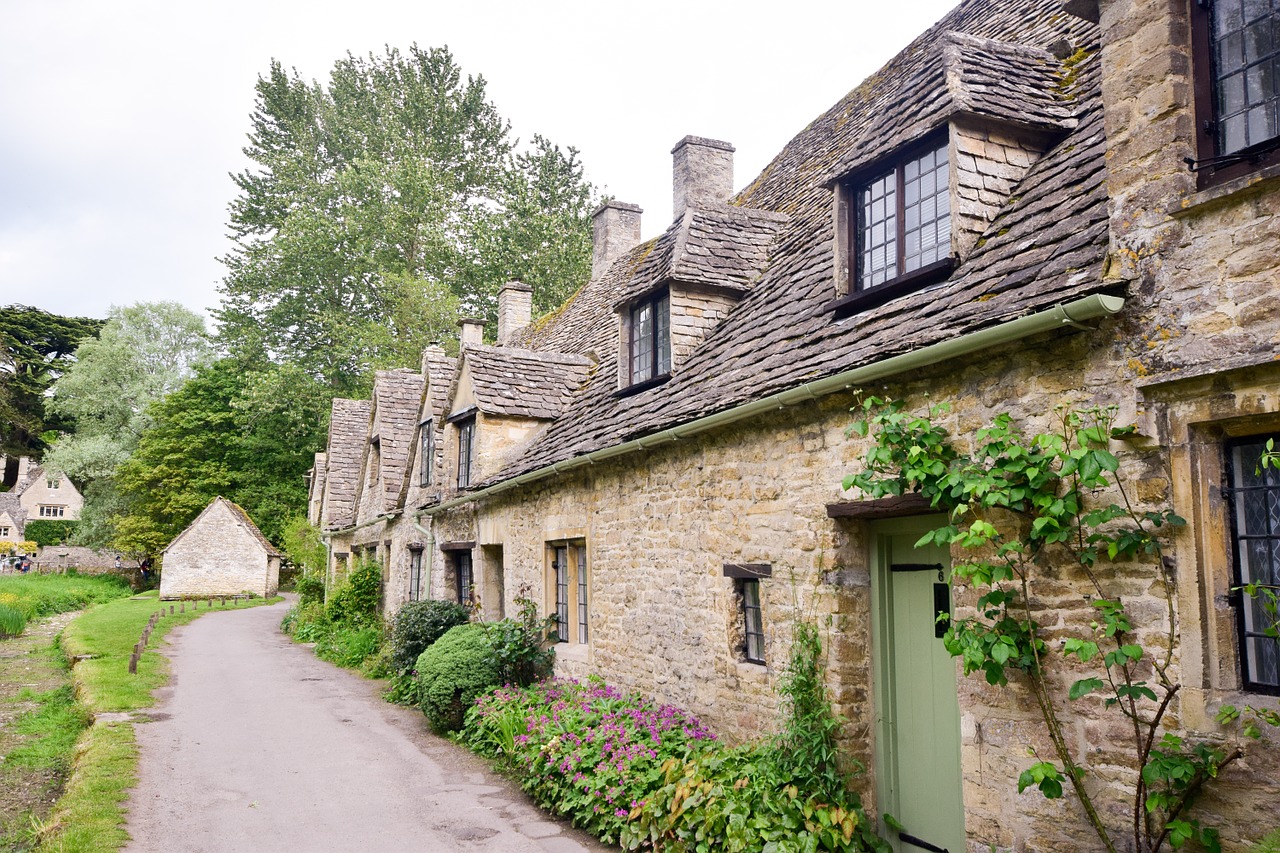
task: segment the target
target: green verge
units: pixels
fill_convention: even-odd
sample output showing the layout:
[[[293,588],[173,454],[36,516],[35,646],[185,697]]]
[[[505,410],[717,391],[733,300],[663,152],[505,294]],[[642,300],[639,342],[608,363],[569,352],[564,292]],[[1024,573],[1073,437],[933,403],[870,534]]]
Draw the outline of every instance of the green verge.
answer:
[[[135,712],[153,705],[153,692],[168,681],[169,661],[156,650],[168,630],[211,612],[206,601],[187,602],[185,612],[168,615],[168,603],[164,605],[165,616],[155,626],[147,649],[139,661],[137,675],[128,673],[128,662],[135,645],[152,614],[161,608],[155,590],[136,597],[100,605],[73,621],[62,633],[62,647],[69,660],[75,661],[72,672],[78,699],[91,715]],[[138,751],[132,721],[125,719],[112,721],[96,720],[77,741],[74,767],[65,791],[46,825],[41,828],[39,850],[55,853],[107,853],[119,850],[126,841],[124,805],[136,779]],[[228,609],[274,603],[281,599],[276,598],[224,606]],[[215,604],[213,611],[225,609]]]

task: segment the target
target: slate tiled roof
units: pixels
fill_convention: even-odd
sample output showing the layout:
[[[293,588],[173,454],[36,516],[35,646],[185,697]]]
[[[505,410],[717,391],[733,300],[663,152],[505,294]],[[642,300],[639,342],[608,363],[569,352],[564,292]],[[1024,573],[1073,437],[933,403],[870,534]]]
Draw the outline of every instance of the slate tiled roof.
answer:
[[[0,514],[7,513],[9,517],[17,527],[14,535],[25,528],[26,518],[26,512],[21,506],[19,493],[13,491],[0,493]]]
[[[464,354],[477,406],[485,414],[525,417],[549,420],[559,415],[572,394],[581,386],[591,371],[593,361],[583,356],[554,353],[542,353],[498,347],[478,346],[467,348]]]
[[[1047,50],[1023,44],[1014,44],[953,31],[945,33],[938,45],[947,74],[949,94],[955,108],[1045,130],[1064,130],[1075,126],[1073,105],[1063,100],[1061,63]]]
[[[166,545],[162,552],[167,552],[191,530],[199,526],[204,517],[220,504],[227,508],[262,547],[269,556],[279,557],[283,556],[266,538],[241,506],[220,496],[209,503],[195,519]]]
[[[331,411],[325,497],[322,513],[321,526],[326,529],[345,528],[353,523],[363,455],[368,438],[371,401],[365,401],[334,398]]]
[[[734,201],[737,205],[788,214],[763,276],[665,384],[630,396],[615,396],[617,344],[605,351],[588,385],[572,399],[565,411],[490,483],[694,419],[818,379],[982,329],[1092,293],[1107,292],[1101,273],[1108,241],[1104,154],[1096,26],[1062,12],[1057,0],[966,0],[883,68],[804,129]],[[835,295],[831,178],[932,131],[954,111],[939,53],[972,43],[950,31],[1031,48],[981,43],[982,52],[1009,62],[1024,54],[1040,62],[1048,45],[1063,39],[1086,50],[1072,68],[1073,85],[1058,84],[1075,124],[1029,171],[975,248],[945,282],[836,322],[829,306]],[[647,259],[675,239],[673,229],[621,258],[603,279],[582,289],[590,305],[568,306],[527,339],[528,345],[557,347],[573,339],[565,323],[599,324],[600,293],[621,294],[646,272]],[[1039,86],[1042,69],[1019,79],[1018,86]],[[1030,107],[1047,110],[1046,100],[1026,96]],[[985,98],[994,115],[996,100]]]
[[[744,292],[762,275],[778,232],[788,219],[785,214],[724,205],[711,208],[688,209],[676,225],[659,239],[615,298],[615,305],[626,302],[668,281],[708,285],[724,290]]]
[[[456,361],[446,355],[442,348],[435,346],[427,349],[424,353],[424,366],[428,373],[427,388],[428,399],[424,401],[424,409],[421,414],[422,419],[439,418],[444,412],[450,389],[456,376]]]
[[[383,494],[383,511],[391,510],[399,502],[416,429],[424,388],[423,377],[418,370],[402,368],[376,372],[374,386],[374,436],[379,439],[380,477]]]

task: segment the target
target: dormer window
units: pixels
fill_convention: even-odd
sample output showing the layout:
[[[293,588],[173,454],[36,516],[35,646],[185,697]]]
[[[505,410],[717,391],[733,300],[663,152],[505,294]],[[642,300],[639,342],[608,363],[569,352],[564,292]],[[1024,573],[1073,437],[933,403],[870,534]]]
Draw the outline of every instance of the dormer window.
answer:
[[[670,322],[670,299],[668,290],[663,289],[639,300],[631,306],[629,314],[629,328],[630,384],[635,385],[661,378],[671,372]]]
[[[858,261],[857,289],[866,290],[889,283],[950,258],[951,220],[947,143],[943,140],[921,152],[914,153],[857,186],[857,244],[854,256]]]
[[[473,475],[474,445],[476,420],[474,415],[457,422],[458,448],[457,485],[459,489],[470,487]]]
[[[938,132],[892,157],[861,169],[836,185],[837,203],[838,280],[839,299],[831,305],[839,316],[874,308],[900,296],[945,279],[955,266],[956,242],[953,238],[955,212],[952,197],[952,167],[948,133]]]
[[[434,428],[433,420],[428,419],[420,424],[419,469],[419,487],[425,487],[431,485],[434,465],[435,451]]]

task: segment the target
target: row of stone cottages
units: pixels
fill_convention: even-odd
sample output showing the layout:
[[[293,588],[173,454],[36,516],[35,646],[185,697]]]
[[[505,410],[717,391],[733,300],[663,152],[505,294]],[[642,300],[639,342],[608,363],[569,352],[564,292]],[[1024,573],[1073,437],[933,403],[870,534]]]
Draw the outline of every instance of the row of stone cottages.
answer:
[[[594,675],[695,712],[728,738],[746,738],[770,729],[794,619],[818,619],[830,657],[829,684],[876,813],[891,812],[916,836],[947,850],[1094,850],[1077,802],[1015,793],[1030,748],[1048,754],[1043,726],[1028,695],[961,677],[934,634],[937,576],[893,569],[950,560],[909,547],[937,518],[841,492],[840,478],[857,467],[867,444],[845,435],[859,391],[891,396],[918,408],[949,400],[949,428],[962,437],[1006,411],[1032,431],[1052,428],[1055,406],[1115,405],[1141,432],[1124,457],[1144,507],[1169,506],[1189,521],[1169,549],[1179,641],[1173,668],[1183,683],[1170,717],[1201,736],[1218,730],[1212,714],[1223,701],[1275,707],[1280,681],[1276,643],[1260,635],[1259,612],[1230,593],[1243,580],[1276,581],[1280,555],[1280,482],[1255,466],[1264,440],[1280,431],[1280,302],[1277,298],[1280,59],[1280,5],[1217,0],[967,0],[803,130],[736,196],[730,144],[689,136],[674,148],[674,221],[658,238],[641,243],[638,207],[609,202],[595,214],[593,277],[559,311],[531,323],[529,288],[513,282],[501,291],[496,345],[483,345],[480,326],[463,322],[460,357],[429,347],[419,369],[379,372],[371,401],[335,400],[328,448],[315,459],[309,511],[330,545],[332,580],[363,554],[383,562],[387,614],[413,598],[477,599],[486,618],[506,615],[523,587],[559,617],[558,673]],[[1280,762],[1265,748],[1232,768],[1201,801],[1231,850],[1273,828]],[[1089,702],[1069,711],[1071,741],[1088,758],[1091,785],[1125,794],[1125,734]],[[1131,581],[1128,606],[1158,632],[1170,609],[1146,574]],[[1055,601],[1064,630],[1087,636],[1090,610],[1076,590]],[[1130,816],[1120,808],[1102,813],[1122,838]]]

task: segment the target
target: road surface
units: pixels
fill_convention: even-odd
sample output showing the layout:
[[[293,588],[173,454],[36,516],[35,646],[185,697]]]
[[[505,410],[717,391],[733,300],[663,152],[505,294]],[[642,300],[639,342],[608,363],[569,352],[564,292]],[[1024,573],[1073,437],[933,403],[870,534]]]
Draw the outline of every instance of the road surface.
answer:
[[[403,851],[492,851],[504,853],[567,853],[614,850],[544,815],[513,785],[465,750],[430,733],[422,712],[382,702],[376,683],[322,661],[278,631],[286,605],[211,613],[171,632],[163,649],[172,661],[173,678],[148,714],[153,720],[135,726],[140,749],[140,779],[128,801],[128,853],[299,853]]]

